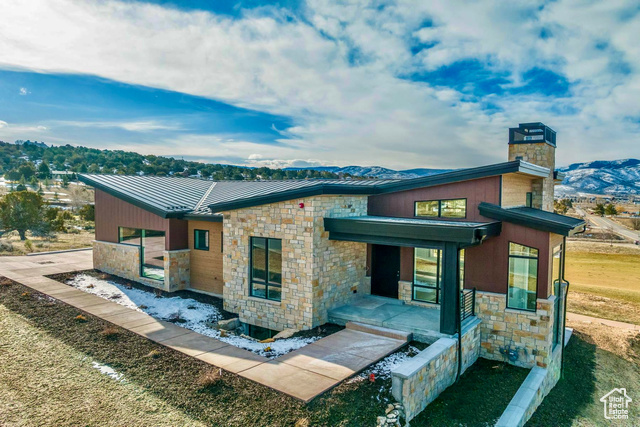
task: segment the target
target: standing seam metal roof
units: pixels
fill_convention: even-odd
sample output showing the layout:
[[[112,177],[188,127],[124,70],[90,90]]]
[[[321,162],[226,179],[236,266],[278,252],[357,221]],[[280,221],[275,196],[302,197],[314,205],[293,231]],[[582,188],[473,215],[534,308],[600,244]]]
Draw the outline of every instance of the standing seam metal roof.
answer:
[[[460,170],[413,179],[402,179],[346,180],[322,179],[267,181],[209,181],[195,178],[83,174],[79,175],[80,181],[106,192],[165,218],[200,217],[219,217],[218,212],[325,194],[343,195],[369,195],[401,191],[512,173],[522,173],[536,177],[544,177],[549,175],[548,169],[522,161],[514,161],[497,164]]]

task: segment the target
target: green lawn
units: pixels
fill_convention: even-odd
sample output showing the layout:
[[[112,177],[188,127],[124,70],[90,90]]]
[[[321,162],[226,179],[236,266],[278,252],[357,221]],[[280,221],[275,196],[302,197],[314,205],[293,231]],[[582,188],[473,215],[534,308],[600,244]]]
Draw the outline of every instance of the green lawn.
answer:
[[[591,246],[583,245],[573,248],[569,246],[566,264],[566,278],[571,283],[568,301],[568,311],[576,313],[626,322],[640,324],[640,251],[616,253],[616,247],[611,248],[607,245],[600,244]]]

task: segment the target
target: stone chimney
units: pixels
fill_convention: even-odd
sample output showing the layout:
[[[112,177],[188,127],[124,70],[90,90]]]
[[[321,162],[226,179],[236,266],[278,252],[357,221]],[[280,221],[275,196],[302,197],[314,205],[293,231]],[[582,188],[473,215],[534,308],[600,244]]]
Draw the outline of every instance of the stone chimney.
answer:
[[[550,169],[549,177],[533,180],[532,203],[533,207],[553,212],[554,206],[554,180],[556,141],[556,132],[542,123],[538,122],[536,123],[522,123],[516,128],[509,128],[509,161],[521,160]]]

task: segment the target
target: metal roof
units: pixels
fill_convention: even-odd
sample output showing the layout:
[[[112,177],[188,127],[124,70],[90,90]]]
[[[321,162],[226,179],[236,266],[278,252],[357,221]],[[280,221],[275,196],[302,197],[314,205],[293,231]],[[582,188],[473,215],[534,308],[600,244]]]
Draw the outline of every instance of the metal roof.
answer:
[[[474,168],[465,169],[413,179],[367,180],[348,180],[316,179],[269,181],[210,181],[193,178],[170,177],[80,174],[78,180],[165,218],[175,217],[193,219],[197,218],[217,221],[221,220],[219,212],[319,195],[368,195],[395,192],[511,173],[519,173],[539,177],[549,176],[549,169],[518,160],[509,162]]]
[[[586,224],[584,220],[529,207],[517,207],[505,208],[489,203],[483,202],[478,205],[480,214],[486,217],[516,224],[539,230],[546,231],[566,236],[570,236],[577,233],[583,232]]]
[[[371,216],[359,216],[357,217],[333,218],[324,218],[324,225],[329,234],[330,240],[340,240],[403,246],[424,247],[433,247],[445,242],[454,242],[466,246],[477,245],[487,238],[501,234],[501,222],[484,223],[480,222],[456,221],[410,218]]]

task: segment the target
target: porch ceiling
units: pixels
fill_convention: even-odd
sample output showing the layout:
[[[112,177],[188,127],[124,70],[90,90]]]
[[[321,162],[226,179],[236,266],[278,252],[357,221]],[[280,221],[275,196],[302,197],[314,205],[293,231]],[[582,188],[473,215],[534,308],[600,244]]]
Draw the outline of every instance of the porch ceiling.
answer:
[[[465,246],[475,245],[490,237],[499,235],[501,231],[501,222],[482,223],[424,219],[370,216],[358,216],[360,217],[336,218],[324,218],[324,227],[329,233],[329,239],[401,246],[430,247],[446,242],[453,242]]]

